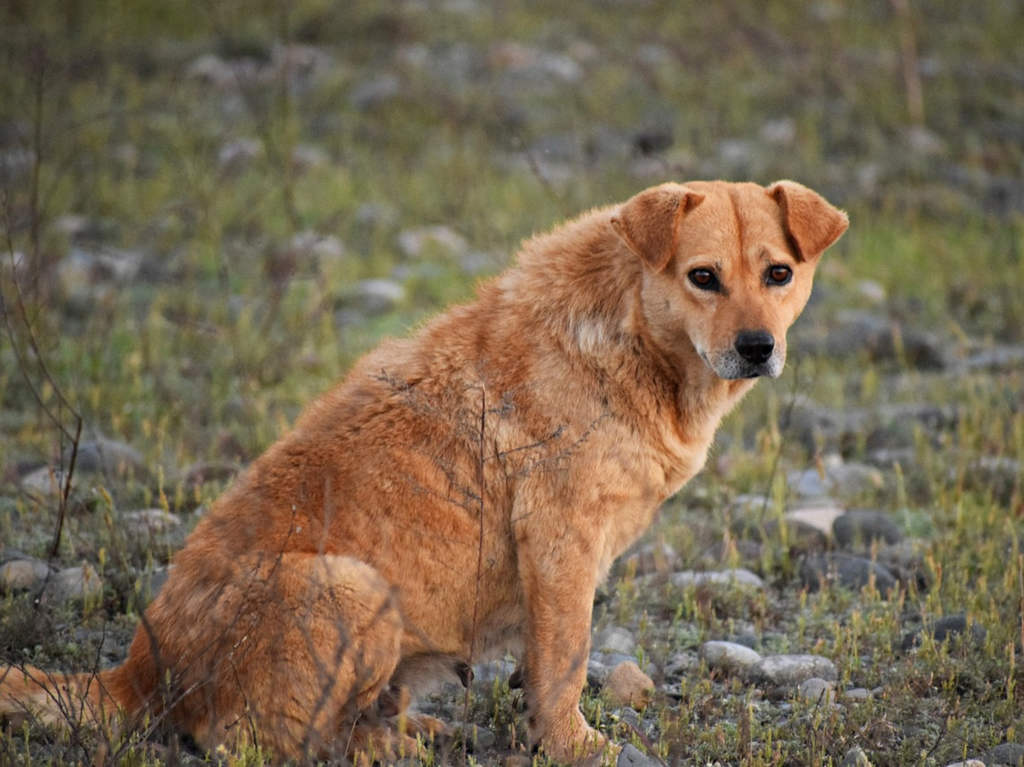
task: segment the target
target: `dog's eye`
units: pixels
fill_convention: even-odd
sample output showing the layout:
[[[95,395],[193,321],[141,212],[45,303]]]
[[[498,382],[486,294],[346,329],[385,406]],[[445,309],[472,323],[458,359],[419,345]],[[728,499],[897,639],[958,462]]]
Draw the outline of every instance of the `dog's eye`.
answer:
[[[790,282],[792,275],[792,271],[788,266],[782,265],[773,265],[768,268],[766,275],[768,284],[773,285],[784,285]]]
[[[719,287],[719,283],[717,278],[711,270],[699,268],[692,270],[688,273],[688,277],[692,284],[703,290],[713,291],[717,291]]]

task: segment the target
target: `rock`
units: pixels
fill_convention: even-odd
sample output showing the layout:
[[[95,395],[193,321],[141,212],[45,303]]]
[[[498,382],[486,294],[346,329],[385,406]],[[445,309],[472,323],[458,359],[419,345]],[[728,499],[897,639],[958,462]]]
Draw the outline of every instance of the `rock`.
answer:
[[[348,101],[351,107],[357,110],[363,111],[378,107],[398,97],[401,91],[401,84],[399,79],[396,75],[389,73],[379,73],[355,85],[350,92]]]
[[[206,82],[220,89],[227,89],[237,86],[238,80],[235,70],[227,63],[217,55],[210,53],[206,53],[193,60],[186,70],[186,76]]]
[[[477,753],[492,748],[495,744],[497,739],[495,733],[490,729],[472,723],[468,723],[457,721],[451,722],[452,729],[459,733],[461,740],[468,746],[468,750],[473,753]]]
[[[860,747],[854,746],[846,752],[842,761],[839,767],[871,767],[871,763],[864,751]]]
[[[830,704],[835,702],[835,691],[833,683],[817,677],[812,677],[801,682],[797,688],[797,696],[801,699],[809,703],[816,704]]]
[[[982,370],[990,372],[996,372],[1019,369],[1024,363],[1024,346],[996,345],[973,353],[963,363],[968,370]]]
[[[799,496],[810,498],[824,498],[832,495],[853,496],[878,490],[884,487],[884,479],[882,474],[877,468],[859,463],[845,463],[836,453],[824,457],[824,474],[815,469],[808,469],[789,472],[787,480],[790,490]]]
[[[678,678],[684,676],[698,667],[700,660],[698,654],[691,651],[684,651],[671,656],[665,665],[664,674],[667,678]]]
[[[841,553],[814,554],[805,558],[800,567],[800,576],[802,584],[811,591],[816,591],[824,584],[828,585],[833,583],[845,588],[860,589],[866,586],[873,578],[875,586],[881,594],[885,594],[897,586],[897,580],[887,568],[866,558]]]
[[[623,558],[618,569],[624,573],[632,573],[638,575],[658,573],[670,573],[676,571],[681,563],[681,559],[675,550],[669,544],[662,542],[654,542],[645,544]]]
[[[104,437],[97,438],[80,442],[77,452],[75,470],[100,473],[109,476],[124,477],[146,473],[145,461],[138,451],[126,443]],[[64,450],[64,464],[69,465],[71,450]]]
[[[913,367],[921,369],[945,369],[952,364],[952,343],[929,332],[905,327],[896,319],[877,315],[877,313],[849,310],[838,313],[835,325],[814,346],[813,350],[830,356],[844,358],[865,355],[873,361],[892,362],[904,360]]]
[[[903,541],[903,532],[890,515],[881,511],[863,510],[854,510],[841,515],[834,520],[832,530],[835,540],[840,547],[868,550],[875,541],[890,545]]]
[[[644,754],[631,744],[627,743],[622,748],[618,756],[616,763],[617,767],[661,767],[661,762]]]
[[[137,582],[137,593],[141,595],[147,602],[155,598],[166,582],[174,565],[166,565],[157,567],[152,570],[140,573]]]
[[[370,315],[384,314],[392,310],[405,299],[406,291],[402,285],[392,280],[384,279],[366,279],[357,283],[345,302],[349,306]]]
[[[242,138],[233,140],[223,144],[218,152],[218,166],[221,171],[229,173],[239,173],[248,168],[252,162],[263,155],[263,145],[259,140]]]
[[[821,504],[797,508],[786,512],[784,517],[788,523],[794,523],[798,525],[805,525],[819,532],[826,537],[831,537],[835,520],[845,514],[845,509],[833,504]]]
[[[583,76],[583,71],[579,64],[568,55],[544,50],[512,41],[498,42],[491,46],[488,56],[490,65],[500,72],[510,75],[520,82],[526,81],[543,86],[557,80],[568,85],[579,82]]]
[[[57,499],[62,495],[66,474],[59,470],[48,467],[41,467],[20,478],[20,485],[23,492],[32,497],[42,501]],[[76,483],[72,477],[72,488]]]
[[[969,759],[967,760],[949,764],[945,767],[987,767],[985,762],[975,759]]]
[[[973,641],[978,644],[983,643],[987,635],[986,628],[975,622],[969,623],[966,615],[962,613],[943,617],[916,631],[906,634],[901,641],[901,649],[905,651],[919,646],[925,636],[931,635],[936,643],[940,643],[947,640],[951,642],[960,640],[964,636],[969,633]]]
[[[988,767],[994,767],[1005,765],[1012,767],[1020,767],[1024,760],[1024,744],[1007,742],[990,749],[981,759]]]
[[[162,534],[170,531],[181,525],[181,521],[179,517],[161,508],[152,508],[125,512],[121,515],[125,532],[134,536],[152,536]]]
[[[497,679],[510,679],[517,670],[517,665],[515,661],[504,659],[475,664],[472,669],[474,681],[490,684]]]
[[[187,490],[194,488],[208,482],[225,482],[231,479],[241,471],[241,466],[237,463],[226,461],[201,461],[188,466],[182,474],[182,482]]]
[[[0,566],[0,591],[13,591],[30,590],[38,587],[43,583],[50,571],[49,567],[46,562],[32,558],[12,559]]]
[[[299,144],[294,147],[291,157],[292,166],[301,172],[312,170],[325,167],[329,165],[331,159],[326,150],[321,147],[310,144]]]
[[[720,571],[683,571],[675,573],[670,576],[671,583],[679,588],[698,587],[708,585],[733,586],[762,590],[766,588],[764,581],[754,573],[742,568],[736,568]]]
[[[818,678],[834,682],[838,677],[837,671],[832,661],[825,657],[809,654],[784,654],[780,655],[767,656],[750,668],[750,675],[752,679],[781,687],[797,685],[808,679]]]
[[[98,573],[90,564],[85,563],[79,566],[62,569],[56,572],[47,583],[43,596],[46,601],[54,601],[60,603],[74,600],[91,601],[100,597],[103,591],[103,583]]]
[[[634,652],[636,644],[632,633],[623,627],[610,626],[598,632],[592,640],[592,648],[597,651],[611,653],[620,653],[624,655],[630,655]]]
[[[398,246],[403,255],[409,258],[419,258],[436,253],[447,255],[460,256],[465,254],[468,250],[468,244],[462,236],[449,227],[442,225],[435,225],[403,230],[398,236],[397,240]]]
[[[627,661],[617,665],[611,672],[603,687],[602,691],[613,706],[620,706],[627,705],[643,708],[646,704],[655,686],[653,680],[639,668],[635,662]]]
[[[865,688],[852,688],[842,693],[842,700],[848,702],[863,702],[871,699],[872,695],[871,691]]]
[[[762,660],[762,656],[753,649],[737,643],[725,641],[707,641],[702,644],[700,650],[700,656],[711,669],[721,669],[730,673],[744,672]]]

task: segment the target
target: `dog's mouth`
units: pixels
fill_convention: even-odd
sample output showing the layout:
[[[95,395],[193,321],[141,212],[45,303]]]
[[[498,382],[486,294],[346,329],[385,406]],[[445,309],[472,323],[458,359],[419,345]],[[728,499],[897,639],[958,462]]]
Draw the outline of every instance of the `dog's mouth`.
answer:
[[[744,359],[729,348],[725,351],[708,353],[701,351],[700,356],[712,371],[720,378],[726,380],[756,379],[761,377],[776,378],[781,375],[784,362],[780,355],[774,354],[765,361],[760,363],[753,363]]]

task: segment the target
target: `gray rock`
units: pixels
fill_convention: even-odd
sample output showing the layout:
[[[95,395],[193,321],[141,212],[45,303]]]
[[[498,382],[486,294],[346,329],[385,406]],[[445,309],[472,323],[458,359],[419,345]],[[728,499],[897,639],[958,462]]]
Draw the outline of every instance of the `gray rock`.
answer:
[[[975,622],[969,623],[965,613],[961,613],[943,617],[916,631],[906,634],[901,641],[901,647],[904,651],[909,650],[920,645],[924,637],[929,635],[938,643],[945,641],[958,641],[968,634],[974,643],[978,644],[983,643],[987,635],[986,628]]]
[[[1024,366],[1024,346],[1001,345],[983,349],[972,354],[963,362],[964,366],[970,370],[982,370],[990,372],[997,372],[1005,370],[1014,370]]]
[[[824,458],[824,474],[820,473],[817,469],[810,469],[793,471],[788,474],[788,483],[790,490],[799,496],[807,498],[825,498],[832,495],[853,496],[881,489],[884,485],[883,475],[877,468],[859,463],[846,463],[835,453]]]
[[[738,643],[723,641],[707,641],[700,647],[700,656],[707,664],[709,668],[722,670],[733,673],[747,670],[762,660],[762,656],[754,650]]]
[[[670,573],[676,571],[681,563],[681,559],[673,547],[663,542],[652,542],[643,545],[622,559],[618,569],[624,573],[632,573],[639,575],[658,573]]]
[[[841,696],[843,701],[856,703],[866,701],[871,699],[872,695],[871,691],[865,688],[852,688],[844,691]]]
[[[157,567],[151,570],[140,573],[137,582],[137,591],[140,596],[148,602],[155,598],[166,582],[174,565],[166,565]]]
[[[19,483],[23,492],[32,497],[42,501],[50,500],[58,498],[62,495],[64,483],[67,475],[62,471],[49,467],[41,467],[21,477]],[[72,477],[72,488],[76,485],[75,477]]]
[[[990,749],[982,758],[987,767],[994,767],[1005,765],[1012,767],[1020,767],[1024,762],[1024,744],[1007,742]]]
[[[986,767],[985,763],[979,760],[975,759],[969,759],[965,761],[961,761],[947,765],[945,767]]]
[[[691,651],[685,651],[672,655],[665,664],[664,675],[668,678],[678,678],[684,676],[698,667],[700,661],[698,654]]]
[[[239,173],[246,169],[263,154],[263,144],[257,139],[241,138],[232,140],[223,144],[218,152],[218,165],[221,171],[232,173]]]
[[[49,567],[46,562],[32,558],[22,558],[9,561],[0,566],[0,591],[13,591],[30,590],[38,587],[43,583],[50,571]]]
[[[835,702],[835,689],[833,683],[817,677],[812,677],[801,682],[797,688],[797,696],[808,703],[825,705]]]
[[[596,633],[592,641],[592,648],[597,651],[609,653],[620,653],[628,656],[634,652],[636,644],[633,634],[626,628],[614,626],[610,626]]]
[[[838,313],[836,324],[817,345],[816,351],[835,357],[865,356],[874,361],[893,362],[902,359],[912,366],[921,369],[943,369],[952,365],[952,343],[930,332],[902,326],[899,321],[872,313],[852,310]]]
[[[382,314],[392,310],[405,299],[406,291],[402,285],[392,280],[382,279],[365,279],[355,285],[352,293],[345,303],[369,315]]]
[[[496,737],[494,732],[488,728],[477,725],[473,723],[467,723],[456,721],[450,723],[453,730],[459,733],[461,739],[469,748],[469,752],[478,753],[493,747],[496,742]]]
[[[787,523],[798,525],[806,525],[827,537],[832,537],[835,520],[845,514],[844,509],[835,504],[829,503],[822,503],[793,509],[786,512],[784,516]]]
[[[462,256],[468,251],[468,244],[462,236],[449,227],[442,225],[406,229],[398,234],[397,243],[400,250],[407,258],[419,258],[429,255],[433,252],[447,255]]]
[[[47,582],[43,597],[44,601],[52,601],[60,603],[71,601],[91,601],[100,597],[103,591],[103,583],[98,573],[90,564],[85,563],[79,566],[62,569],[56,572]]]
[[[898,582],[889,570],[883,566],[866,558],[842,553],[813,554],[805,558],[800,567],[800,576],[802,584],[811,591],[815,591],[825,584],[836,584],[844,588],[861,589],[873,579],[876,588],[883,594],[895,588]]]
[[[355,85],[349,95],[349,105],[358,110],[366,110],[378,107],[398,97],[401,92],[401,82],[396,75],[389,73],[379,73]]]
[[[839,546],[845,548],[857,548],[863,550],[870,548],[873,543],[897,544],[903,540],[903,532],[890,515],[881,511],[863,510],[852,510],[836,518],[832,527],[834,538]]]
[[[121,516],[126,534],[137,536],[153,536],[163,534],[173,530],[181,525],[181,519],[175,515],[161,508],[146,509],[124,512]]]
[[[670,576],[671,583],[679,588],[697,587],[706,585],[727,586],[734,586],[762,590],[766,588],[765,582],[754,573],[743,568],[735,568],[721,571],[683,571],[675,573]]]
[[[82,441],[79,445],[76,457],[76,471],[81,471],[101,473],[107,476],[116,476],[120,477],[143,474],[146,470],[145,460],[137,450],[124,442],[104,437],[99,437],[90,440]],[[64,450],[64,462],[67,466],[70,461],[70,450]]]
[[[854,746],[846,752],[842,761],[839,767],[871,767],[871,763],[864,751],[860,747]]]
[[[661,767],[661,762],[643,753],[631,744],[627,743],[622,748],[617,759],[617,767]]]
[[[515,661],[506,659],[501,659],[477,664],[473,666],[473,680],[485,683],[491,683],[498,679],[508,679],[517,669],[517,665]]]
[[[766,657],[750,668],[750,677],[756,681],[766,682],[778,686],[795,686],[808,679],[817,677],[829,681],[835,681],[838,677],[837,671],[832,661],[825,657],[809,654],[785,654]]]

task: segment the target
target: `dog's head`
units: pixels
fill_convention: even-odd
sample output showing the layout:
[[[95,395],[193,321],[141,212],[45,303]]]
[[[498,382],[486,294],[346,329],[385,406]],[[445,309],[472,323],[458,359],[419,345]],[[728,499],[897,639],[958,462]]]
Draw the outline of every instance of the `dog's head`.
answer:
[[[685,185],[668,183],[645,190],[624,203],[610,221],[625,246],[643,261],[642,310],[653,341],[670,357],[684,355],[691,346],[717,376],[726,380],[781,375],[786,355],[786,331],[804,307],[810,295],[814,270],[822,252],[837,240],[849,226],[847,216],[815,192],[793,181],[780,181],[766,188],[753,184],[698,182]]]

